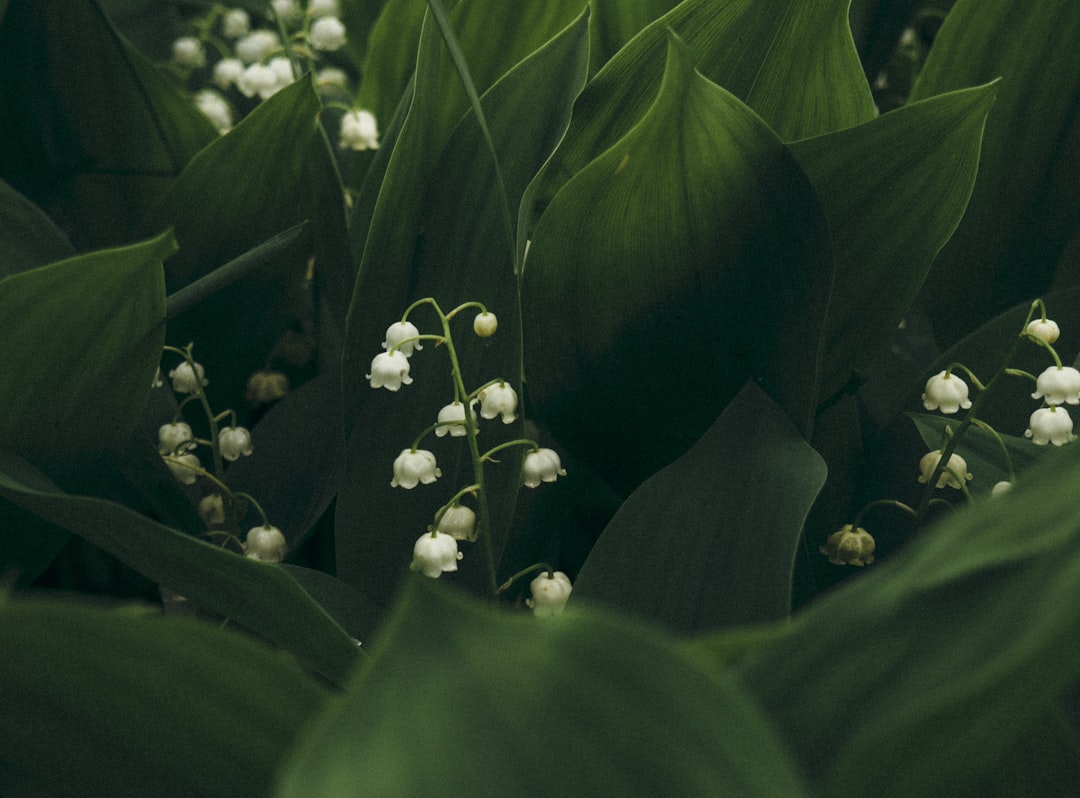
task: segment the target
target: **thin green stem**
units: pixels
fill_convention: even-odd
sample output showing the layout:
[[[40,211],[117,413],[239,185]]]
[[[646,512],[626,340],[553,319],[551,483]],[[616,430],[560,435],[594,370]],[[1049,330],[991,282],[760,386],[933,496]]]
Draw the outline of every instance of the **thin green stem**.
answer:
[[[510,577],[495,590],[496,594],[500,594],[509,588],[518,579],[538,571],[546,570],[550,578],[554,578],[554,569],[549,563],[540,562],[529,566],[517,572]]]

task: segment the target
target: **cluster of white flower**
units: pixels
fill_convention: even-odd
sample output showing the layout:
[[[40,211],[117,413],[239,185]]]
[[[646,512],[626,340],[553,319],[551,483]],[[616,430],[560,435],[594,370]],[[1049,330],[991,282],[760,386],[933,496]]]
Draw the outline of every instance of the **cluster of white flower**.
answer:
[[[228,132],[236,121],[235,104],[226,96],[232,89],[245,98],[266,100],[299,77],[298,57],[316,65],[327,53],[339,51],[347,42],[346,28],[341,19],[338,0],[308,0],[304,7],[296,0],[271,0],[272,13],[264,19],[255,19],[244,9],[215,7],[194,25],[200,34],[182,36],[172,43],[172,60],[185,79],[209,64],[208,53],[219,56],[209,69],[208,84],[194,92],[195,106],[210,120],[221,134]],[[343,149],[365,150],[378,148],[378,131],[375,117],[368,111],[345,106],[341,120],[340,145]],[[348,96],[350,92],[348,75],[336,66],[325,66],[316,75],[316,85],[328,95]],[[283,28],[289,35],[288,43],[281,40],[278,30]]]
[[[442,474],[434,453],[418,447],[422,438],[432,431],[438,437],[470,437],[474,442],[480,431],[479,417],[488,421],[499,417],[505,425],[517,419],[518,394],[505,379],[497,378],[466,394],[455,365],[455,400],[439,409],[434,423],[425,430],[409,448],[401,450],[393,462],[391,487],[409,489],[435,482]],[[446,323],[461,310],[480,303],[467,303],[445,316],[433,300],[426,299],[412,305],[402,319],[387,328],[381,350],[373,359],[366,378],[372,388],[396,392],[414,381],[411,375],[411,357],[423,349],[423,340],[434,340],[450,349],[452,362],[456,364],[456,353]],[[481,484],[465,487],[437,512],[433,524],[415,542],[411,569],[433,579],[456,570],[463,554],[459,549],[459,541],[475,542],[478,536],[476,512],[460,502],[464,495],[482,490]],[[512,446],[529,447],[522,461],[522,483],[531,489],[566,475],[558,453],[528,440],[516,440],[497,446],[479,458],[481,463],[491,460],[493,453]],[[562,572],[534,580],[532,605],[537,615],[554,614],[564,604],[569,593],[569,580]],[[442,334],[423,335],[407,317],[413,308],[422,303],[432,304],[444,322]],[[494,335],[498,327],[497,316],[480,306],[481,310],[474,318],[473,329],[477,336],[485,338]]]
[[[229,503],[233,504],[236,498],[221,481],[221,474],[215,476],[205,469],[196,452],[199,446],[216,448],[216,456],[231,462],[254,453],[251,431],[235,424],[235,414],[230,411],[208,419],[217,441],[196,438],[190,425],[179,420],[179,413],[188,402],[195,400],[205,403],[203,390],[209,383],[203,366],[191,358],[189,348],[179,351],[185,359],[168,373],[173,391],[183,396],[177,415],[172,422],[161,426],[158,432],[159,452],[170,471],[184,485],[194,485],[202,478],[211,490],[198,502],[198,515],[210,531],[229,523],[223,491],[229,495]],[[242,546],[246,557],[262,561],[281,562],[287,551],[287,543],[281,531],[267,522],[264,515],[263,524],[250,529]],[[164,383],[159,369],[151,387],[162,387]],[[233,423],[217,430],[217,423],[230,415]]]

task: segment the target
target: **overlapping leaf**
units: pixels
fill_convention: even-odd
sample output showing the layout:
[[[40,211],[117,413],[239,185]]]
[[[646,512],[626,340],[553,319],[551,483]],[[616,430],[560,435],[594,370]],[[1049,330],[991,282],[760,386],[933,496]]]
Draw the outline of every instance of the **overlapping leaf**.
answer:
[[[654,105],[634,129],[570,181],[553,201],[535,231],[524,273],[523,314],[526,330],[526,373],[530,393],[556,438],[624,492],[685,452],[705,431],[750,377],[757,378],[800,429],[808,426],[817,385],[818,348],[831,276],[829,240],[814,192],[789,150],[747,106],[694,71],[690,50],[672,36],[664,84]]]
[[[0,278],[73,256],[75,252],[66,237],[39,208],[5,182],[0,179]]]
[[[524,795],[541,788],[557,795],[802,795],[799,778],[769,728],[727,677],[709,678],[654,631],[584,609],[550,619],[516,616],[460,598],[416,576],[406,588],[371,666],[357,676],[344,702],[314,724],[286,769],[278,796],[330,795],[342,791],[375,795]],[[423,711],[406,711],[404,700]]]
[[[707,433],[683,456],[644,482],[624,503],[593,548],[576,580],[573,598],[598,601],[636,615],[655,620],[683,633],[786,619],[791,607],[792,568],[805,517],[825,479],[825,463],[800,437],[787,418],[756,385],[749,384],[735,398]],[[753,495],[773,497],[768,501],[747,501]]]
[[[331,696],[287,659],[238,634],[185,618],[155,618],[138,608],[95,608],[69,603],[4,599],[0,599],[0,679],[6,687],[0,695],[0,790],[6,796],[74,795],[145,796],[215,796],[266,795],[276,770],[305,719],[315,716]]]

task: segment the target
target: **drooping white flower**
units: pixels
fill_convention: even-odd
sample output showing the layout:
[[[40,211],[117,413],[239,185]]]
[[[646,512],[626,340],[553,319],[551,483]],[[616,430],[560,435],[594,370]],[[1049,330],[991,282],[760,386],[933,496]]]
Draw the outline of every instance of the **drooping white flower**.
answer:
[[[1015,485],[1016,484],[1010,481],[1004,480],[996,483],[991,490],[991,497],[997,497],[1005,494],[1012,490]]]
[[[268,524],[254,527],[248,531],[243,547],[246,557],[266,562],[281,562],[287,552],[288,546],[286,539],[280,529]]]
[[[1060,330],[1057,323],[1049,319],[1043,320],[1040,318],[1032,321],[1026,326],[1026,332],[1030,335],[1042,341],[1047,344],[1052,344],[1057,341],[1060,335]]]
[[[334,52],[346,44],[346,29],[340,19],[335,16],[323,16],[315,19],[310,28],[308,39],[309,43],[314,49],[326,52]]]
[[[965,381],[955,374],[942,370],[927,381],[922,398],[925,409],[931,411],[939,409],[944,414],[955,414],[962,408],[967,410],[972,404],[968,397],[969,389]]]
[[[238,81],[245,69],[243,62],[237,58],[223,58],[215,64],[213,72],[213,80],[216,85],[223,90],[227,90]]]
[[[448,434],[454,437],[467,436],[465,407],[463,403],[456,401],[443,407],[439,412],[437,418],[438,425],[435,429],[435,433],[439,438]],[[476,426],[476,418],[475,409],[471,408],[474,427],[479,432]]]
[[[200,363],[194,363],[194,370],[189,362],[185,360],[172,370],[169,373],[173,390],[178,393],[196,393],[200,388],[208,385],[208,381],[205,377],[205,372]]]
[[[199,502],[197,507],[197,511],[203,523],[210,527],[223,524],[225,521],[225,514],[223,498],[220,493],[212,493],[202,498]]]
[[[229,39],[236,39],[249,33],[250,29],[250,16],[246,10],[239,8],[232,8],[224,12],[222,19],[222,32],[225,37]]]
[[[456,504],[446,508],[436,527],[436,531],[451,535],[454,539],[473,542],[477,540],[476,521],[476,514],[472,509],[464,505]]]
[[[1080,371],[1071,367],[1063,367],[1051,366],[1044,370],[1037,378],[1036,390],[1032,395],[1032,399],[1044,399],[1047,405],[1059,405],[1065,403],[1075,405],[1080,403]]]
[[[491,337],[496,332],[498,323],[497,318],[493,313],[485,311],[478,314],[474,319],[473,327],[476,335],[480,337]]]
[[[271,0],[272,7],[277,16],[284,21],[288,21],[300,16],[301,10],[297,0]]]
[[[546,448],[540,448],[534,451],[529,451],[525,456],[522,471],[523,485],[532,488],[538,487],[541,482],[555,482],[558,476],[566,476],[566,471],[562,468],[560,456],[553,450]]]
[[[281,40],[275,32],[265,29],[258,29],[238,40],[235,46],[236,57],[245,64],[251,64],[262,60],[281,48]]]
[[[951,487],[959,490],[962,485],[961,480],[966,481],[972,479],[972,475],[968,473],[965,459],[959,455],[954,453],[950,457],[946,465],[940,473],[936,484],[936,488]],[[919,467],[920,475],[917,480],[924,485],[928,482],[941,459],[942,452],[936,450],[927,453],[920,460]]]
[[[335,67],[326,67],[317,72],[315,78],[317,88],[322,92],[329,94],[343,94],[348,92],[348,75],[342,70]],[[346,145],[341,145],[343,149]]]
[[[189,453],[177,455],[171,455],[165,458],[166,463],[172,473],[182,484],[191,485],[196,482],[201,471],[201,463],[196,455]]]
[[[533,611],[535,617],[548,617],[556,615],[562,612],[572,591],[572,583],[566,574],[560,571],[556,571],[552,573],[544,572],[531,581],[530,586],[531,598],[526,599],[526,603]]]
[[[432,452],[419,449],[415,450],[405,449],[398,455],[393,464],[393,478],[391,482],[391,487],[401,487],[405,489],[411,489],[420,484],[432,484],[442,473],[437,465],[435,456]]]
[[[192,67],[200,67],[206,64],[206,56],[202,44],[197,37],[185,36],[177,39],[172,43],[172,52],[173,60],[181,66]]]
[[[219,444],[222,457],[230,461],[236,461],[242,456],[250,456],[253,452],[253,448],[251,434],[246,428],[229,426],[222,429],[219,434]]]
[[[159,427],[159,454],[168,455],[177,451],[193,438],[192,430],[189,425],[183,422],[175,422]]]
[[[458,549],[457,541],[450,535],[439,532],[423,534],[415,543],[413,559],[410,565],[410,570],[420,572],[428,578],[439,578],[443,572],[453,572],[458,570],[457,562],[463,557],[462,553]]]
[[[341,118],[339,137],[339,146],[343,149],[348,149],[356,151],[363,151],[371,149],[379,149],[378,132],[376,120],[373,114],[365,110],[357,109],[344,113]]]
[[[254,63],[247,67],[237,80],[237,89],[246,97],[250,98],[257,95],[262,99],[268,99],[281,88],[281,84],[278,72],[268,64]]]
[[[518,401],[518,396],[512,387],[504,382],[488,386],[479,392],[478,397],[481,401],[481,416],[485,419],[493,419],[500,414],[504,424],[510,424],[515,420]]]
[[[269,59],[268,65],[273,71],[278,82],[278,90],[291,84],[295,78],[291,62],[288,58],[280,56]]]
[[[219,93],[212,89],[202,89],[194,96],[194,101],[199,111],[212,123],[219,134],[223,135],[231,129],[233,121],[232,110],[226,99]]]
[[[874,553],[876,544],[872,536],[862,527],[855,528],[850,524],[846,524],[828,538],[825,545],[819,548],[819,552],[826,555],[831,563],[835,565],[843,565],[848,564],[860,567],[874,562]]]
[[[383,348],[388,350],[394,347],[406,357],[411,357],[415,350],[421,350],[422,346],[419,341],[410,341],[406,339],[415,338],[420,335],[419,330],[409,321],[399,321],[390,325],[386,331],[385,339],[382,343]]]
[[[248,380],[245,394],[247,401],[257,404],[265,404],[281,398],[289,393],[290,389],[288,376],[278,371],[268,370],[260,370],[251,374]]]
[[[382,352],[375,356],[371,365],[371,373],[366,376],[372,387],[376,389],[384,387],[391,391],[397,392],[403,384],[407,385],[413,382],[409,374],[410,368],[409,359],[399,350],[392,352]]]
[[[1067,410],[1058,405],[1038,409],[1030,416],[1029,427],[1025,432],[1025,436],[1032,439],[1033,443],[1040,445],[1052,444],[1059,447],[1074,440],[1076,436],[1072,433],[1073,427],[1073,422]]]

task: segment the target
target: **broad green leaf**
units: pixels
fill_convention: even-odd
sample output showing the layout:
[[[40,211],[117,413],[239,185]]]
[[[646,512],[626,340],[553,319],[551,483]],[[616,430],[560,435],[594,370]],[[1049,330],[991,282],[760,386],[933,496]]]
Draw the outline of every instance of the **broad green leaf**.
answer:
[[[75,252],[67,238],[39,208],[0,179],[0,278],[73,256]]]
[[[565,140],[544,173],[544,185],[537,195],[543,207],[566,182],[630,131],[654,101],[664,71],[662,66],[668,31],[674,31],[692,49],[699,72],[747,104],[786,142],[857,125],[874,117],[871,96],[853,45],[847,21],[848,0],[825,0],[810,4],[797,0],[775,0],[766,4],[752,0],[685,0],[632,39],[591,81],[576,104],[573,121]]]
[[[0,792],[12,798],[47,795],[170,796],[260,796],[268,793],[277,768],[306,719],[316,716],[332,696],[286,658],[243,636],[193,619],[154,617],[150,608],[82,606],[69,602],[1,598],[0,607],[0,681],[5,685],[0,697]]]
[[[130,567],[171,590],[234,621],[298,656],[333,682],[341,683],[356,658],[355,642],[303,590],[281,567],[247,558],[176,531],[119,505],[92,497],[71,495],[58,491],[25,463],[5,454],[0,460],[0,495],[7,500],[95,544]]]
[[[43,208],[67,232],[77,249],[84,250],[130,242],[147,207],[157,199],[192,156],[216,136],[211,124],[153,65],[118,34],[93,0],[12,0],[0,30],[0,115],[5,121],[0,131],[0,176]]]
[[[941,343],[948,345],[1010,305],[1048,290],[1063,249],[1080,227],[1080,207],[1075,194],[1077,166],[1080,161],[1080,74],[1076,68],[1075,44],[1080,38],[1080,5],[1070,0],[1046,0],[1037,4],[1012,0],[958,0],[939,32],[911,97],[917,100],[1001,77],[998,99],[988,121],[978,177],[964,220],[930,272],[919,303],[928,313]]]
[[[783,413],[756,385],[747,384],[706,433],[686,454],[644,482],[624,503],[597,542],[575,581],[573,599],[589,599],[659,622],[678,632],[693,632],[786,619],[790,610],[793,561],[806,516],[825,479],[825,463],[802,439]],[[764,501],[747,500],[751,496],[771,497]]]
[[[923,530],[918,538],[889,561],[875,564],[795,617],[789,633],[761,646],[735,669],[741,681],[764,705],[798,759],[801,770],[817,795],[968,795],[1028,733],[1045,720],[1060,694],[1080,677],[1080,559],[1080,519],[1076,512],[1075,486],[1080,476],[1080,454],[1074,449],[1037,468],[1008,495],[979,503]]]
[[[596,611],[570,610],[550,620],[507,613],[463,598],[416,577],[409,582],[383,634],[376,656],[351,684],[346,699],[310,726],[293,759],[286,765],[278,796],[348,795],[502,796],[549,792],[554,795],[802,795],[799,778],[772,733],[733,681],[721,675],[709,678],[660,633]]]
[[[4,319],[4,345],[0,352],[0,372],[11,376],[0,384],[0,450],[19,453],[65,487],[93,484],[95,478],[87,471],[105,456],[121,452],[135,424],[156,371],[162,343],[165,308],[161,262],[177,249],[171,232],[145,242],[75,257],[0,279],[0,318]],[[27,423],[47,412],[47,422]]]
[[[415,298],[434,296],[446,312],[464,301],[481,301],[500,318],[497,335],[483,342],[470,331],[471,310],[453,324],[467,391],[500,376],[520,388],[520,329],[512,231],[507,230],[491,157],[473,116],[459,107],[454,128],[442,134],[448,81],[458,79],[433,24],[425,29],[411,108],[394,149],[371,224],[350,313],[342,377],[348,447],[346,477],[337,506],[337,575],[381,603],[388,601],[407,564],[415,540],[454,492],[473,482],[472,465],[464,442],[457,438],[423,441],[437,456],[443,476],[439,484],[410,492],[390,488],[393,460],[454,396],[444,347],[427,346],[412,358],[414,384],[395,394],[372,390],[365,376],[389,326]],[[528,12],[545,24],[517,46],[538,46],[479,98],[499,157],[510,209],[516,210],[523,192],[564,132],[573,100],[584,81],[587,64],[587,18],[583,13],[566,28],[550,30],[552,8],[530,3]],[[500,558],[519,485],[517,450],[484,470],[494,522],[487,538],[496,565]],[[470,16],[456,33],[469,59],[469,69],[479,84],[516,54],[482,48],[489,33]],[[479,548],[462,563],[461,577],[480,590],[490,589],[486,554]],[[480,444],[483,450],[520,434],[520,426],[484,421]],[[420,308],[412,318],[423,332],[442,333],[430,308]],[[484,14],[484,3],[470,5],[471,14]]]
[[[522,299],[529,392],[555,437],[625,494],[690,448],[750,378],[756,378],[801,430],[808,427],[816,391],[818,347],[830,280],[830,242],[812,189],[789,150],[750,109],[695,71],[688,48],[672,36],[664,83],[654,105],[635,128],[574,178],[557,195],[535,230],[524,273]]]
[[[590,74],[594,73],[606,64],[624,45],[649,24],[669,11],[678,4],[678,0],[639,0],[630,4],[619,0],[590,0]]]
[[[343,323],[344,301],[340,295],[352,281],[345,230],[343,196],[331,164],[325,162],[332,157],[319,127],[320,103],[309,77],[303,77],[262,103],[227,135],[198,153],[144,220],[144,227],[174,226],[181,250],[167,265],[166,280],[171,294],[307,218],[309,222],[305,236],[251,273],[177,318],[169,327],[169,342],[181,346],[194,341],[196,358],[206,369],[210,384],[207,390],[214,405],[232,403],[243,394],[248,374],[264,365],[279,336],[311,314],[310,284],[304,280],[310,255],[315,254],[315,274],[337,280],[333,301],[338,309],[327,321]]]
[[[827,219],[833,245],[835,276],[826,332],[822,391],[827,396],[841,387],[854,370],[864,368],[893,333],[917,295],[935,257],[960,222],[975,181],[984,124],[995,94],[993,86],[955,92],[909,105],[858,127],[795,143],[791,148],[813,185]]]

